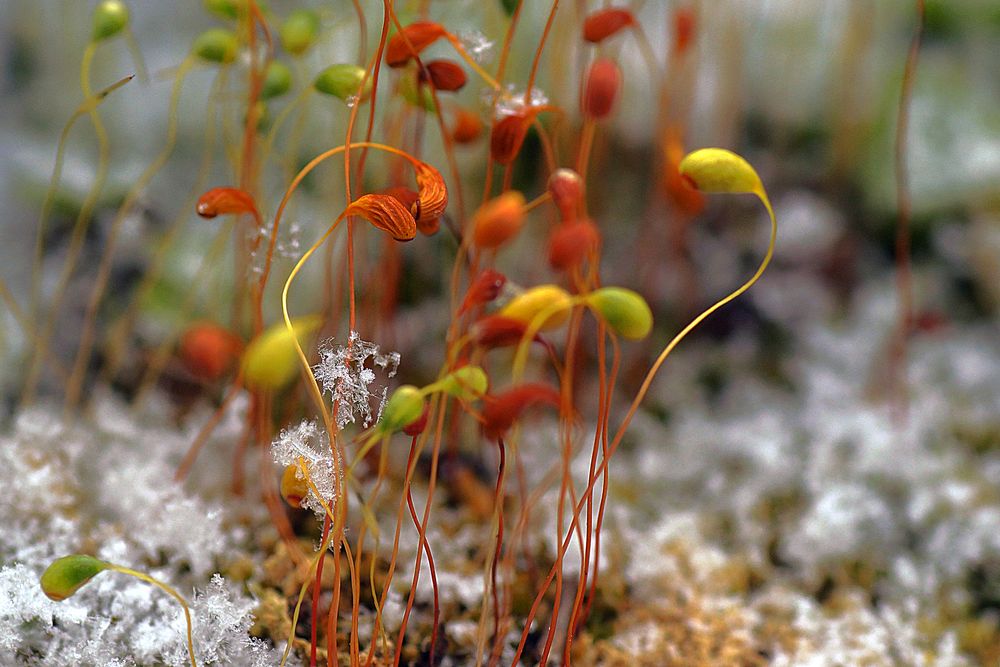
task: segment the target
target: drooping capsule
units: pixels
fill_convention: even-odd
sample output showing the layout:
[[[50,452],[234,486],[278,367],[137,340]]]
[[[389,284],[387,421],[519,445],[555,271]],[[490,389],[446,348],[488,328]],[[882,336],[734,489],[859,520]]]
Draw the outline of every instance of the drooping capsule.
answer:
[[[250,342],[243,354],[242,365],[245,384],[252,389],[275,391],[282,389],[289,384],[298,376],[300,364],[295,345],[295,338],[283,322],[278,322],[267,329]],[[292,321],[292,328],[299,340],[299,344],[304,346],[306,338],[319,329],[323,319],[317,315],[299,317]]]
[[[678,168],[680,173],[694,187],[703,192],[712,193],[729,193],[733,194],[746,193],[760,194],[764,189],[759,177],[751,165],[742,157],[728,150],[720,148],[704,148],[689,153],[681,162]]]
[[[352,99],[364,99],[370,95],[373,83],[370,76],[365,82],[366,70],[359,66],[347,63],[342,63],[328,66],[318,74],[314,81],[314,88],[321,93],[338,98],[346,102]],[[364,89],[361,88],[364,81]]]
[[[416,236],[416,222],[410,210],[401,203],[399,199],[389,194],[376,194],[363,195],[350,204],[345,211],[345,216],[360,216],[377,228],[389,234],[397,241],[410,241]]]
[[[40,583],[42,589],[46,596],[55,601],[62,601],[73,595],[80,588],[87,583],[95,576],[108,568],[108,564],[91,556],[80,554],[75,554],[56,559],[46,569],[41,576]]]
[[[651,310],[643,297],[634,291],[619,287],[602,287],[588,294],[586,298],[587,305],[596,312],[612,331],[626,339],[639,340],[648,336],[652,328],[653,319]]]
[[[530,326],[534,321],[544,313],[549,313],[540,326],[539,330],[549,330],[561,326],[569,316],[573,303],[572,296],[562,288],[553,284],[546,284],[530,288],[514,298],[503,307],[498,314],[504,317],[516,320]]]
[[[629,10],[618,7],[609,7],[593,12],[585,18],[583,28],[583,37],[585,41],[592,43],[599,43],[625,28],[636,25],[635,17]]]
[[[560,402],[560,394],[550,386],[537,383],[526,383],[512,388],[499,394],[489,395],[484,398],[482,413],[484,434],[489,438],[495,439],[503,436],[529,407],[546,404],[554,406],[558,406]]]
[[[385,51],[385,61],[391,67],[395,68],[404,66],[413,56],[417,55],[438,39],[445,35],[447,31],[438,23],[427,21],[417,21],[404,27],[402,32],[392,36],[388,42]]]

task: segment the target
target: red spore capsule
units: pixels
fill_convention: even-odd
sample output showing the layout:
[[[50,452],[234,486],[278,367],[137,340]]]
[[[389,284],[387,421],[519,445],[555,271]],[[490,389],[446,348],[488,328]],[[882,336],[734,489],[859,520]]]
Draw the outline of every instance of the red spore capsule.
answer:
[[[622,77],[620,69],[615,62],[605,58],[599,58],[592,63],[588,71],[582,103],[582,110],[585,115],[593,119],[599,120],[608,116],[613,109],[622,85]]]
[[[537,405],[547,405],[558,406],[560,402],[560,394],[550,386],[536,383],[529,383],[520,385],[499,394],[485,396],[482,414],[483,420],[483,429],[486,436],[492,439],[501,438],[527,408]]]
[[[446,30],[438,23],[426,21],[417,21],[403,28],[403,33],[396,34],[388,42],[385,52],[386,63],[391,67],[402,67],[414,56],[418,54],[435,41],[446,34]],[[410,44],[403,37],[404,32]]]
[[[548,260],[551,267],[560,271],[565,271],[580,265],[587,257],[599,247],[601,239],[599,231],[592,221],[586,219],[563,224],[557,227],[550,236],[548,250]]]
[[[198,199],[196,210],[199,216],[210,219],[220,215],[250,213],[257,217],[257,210],[251,195],[243,190],[231,187],[217,187],[207,191]]]
[[[506,116],[495,122],[492,129],[490,151],[492,158],[497,162],[503,165],[507,165],[514,161],[524,142],[531,119],[525,112],[514,114]]]
[[[627,27],[633,26],[636,22],[632,13],[627,9],[611,7],[593,12],[584,20],[583,35],[584,40],[593,43],[598,43]]]
[[[448,60],[441,59],[425,63],[424,68],[418,74],[420,81],[424,83],[429,82],[438,91],[454,92],[460,90],[466,85],[467,77],[464,70],[455,62]]]
[[[179,343],[178,356],[190,373],[203,380],[213,381],[221,377],[234,366],[240,355],[243,345],[239,338],[223,327],[210,323],[197,323],[190,326],[183,335]]]
[[[471,284],[457,314],[462,315],[470,309],[487,303],[497,298],[506,282],[505,275],[491,268],[487,268],[482,271]]]

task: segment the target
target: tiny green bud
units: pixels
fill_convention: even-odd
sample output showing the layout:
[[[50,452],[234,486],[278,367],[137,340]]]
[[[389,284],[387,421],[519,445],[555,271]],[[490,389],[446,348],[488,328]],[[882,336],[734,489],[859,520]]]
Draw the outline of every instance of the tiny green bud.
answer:
[[[92,40],[96,42],[109,38],[117,34],[127,26],[129,19],[129,10],[121,0],[104,0],[96,6],[93,16]]]
[[[300,366],[293,335],[282,321],[273,325],[258,336],[249,344],[243,355],[242,366],[245,382],[249,388],[276,391],[291,383],[297,376]],[[292,326],[302,345],[302,339],[317,330],[322,322],[318,315],[299,317],[292,321]]]
[[[679,173],[699,190],[708,193],[747,193],[760,194],[764,190],[758,175],[751,165],[738,155],[725,149],[717,148],[706,148],[693,151],[683,158],[678,166]]]
[[[316,78],[314,82],[315,89],[322,93],[333,96],[345,101],[357,96],[366,72],[364,68],[351,64],[335,64],[324,69]],[[372,82],[370,76],[360,97],[365,97],[371,92]]]
[[[485,394],[488,388],[488,379],[484,370],[480,366],[468,365],[455,370],[444,378],[441,383],[441,390],[451,396],[464,400],[474,400]]]
[[[651,310],[643,297],[634,291],[618,287],[603,287],[586,296],[586,302],[616,334],[628,339],[637,340],[644,338],[650,333],[653,321]]]
[[[109,567],[107,563],[90,556],[79,554],[60,557],[50,564],[40,578],[41,587],[46,596],[55,601],[61,601],[71,596],[81,587],[98,574]]]
[[[290,88],[292,81],[292,74],[290,68],[283,62],[276,60],[272,60],[269,64],[265,74],[261,92],[261,98],[265,100],[271,99],[286,94]]]
[[[225,19],[235,19],[239,18],[241,11],[239,4],[236,0],[204,0],[204,6],[206,10],[215,15]]]
[[[384,432],[390,433],[400,431],[409,424],[421,417],[424,409],[424,399],[423,392],[418,388],[412,385],[402,385],[393,392],[385,406],[378,427]]]
[[[297,56],[302,54],[312,46],[316,40],[320,26],[320,19],[318,14],[314,11],[306,9],[299,9],[292,12],[283,23],[279,30],[280,41],[284,49],[289,53]]]
[[[195,39],[192,49],[193,53],[204,60],[215,63],[226,64],[233,62],[238,54],[238,41],[236,35],[230,31],[219,28],[213,28],[202,33]]]

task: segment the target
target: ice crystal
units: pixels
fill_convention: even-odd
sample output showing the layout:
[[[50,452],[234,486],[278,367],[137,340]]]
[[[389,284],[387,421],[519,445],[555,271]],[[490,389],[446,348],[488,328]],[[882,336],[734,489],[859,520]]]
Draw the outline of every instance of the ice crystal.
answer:
[[[272,454],[276,462],[284,466],[296,466],[298,479],[305,479],[300,465],[304,465],[312,484],[309,488],[308,494],[303,500],[303,505],[321,516],[325,514],[324,503],[331,507],[337,497],[337,470],[328,435],[315,421],[302,421],[298,426],[282,430],[272,444]]]
[[[494,46],[494,42],[486,37],[485,34],[477,30],[470,30],[459,34],[458,37],[467,53],[478,63],[482,64],[490,60]]]
[[[525,104],[525,91],[512,83],[508,83],[501,91],[488,90],[483,93],[482,101],[485,108],[492,108],[495,100],[496,107],[495,112],[497,118],[517,114],[528,108],[542,106],[548,104],[549,100],[546,94],[537,86],[533,87],[527,104]]]
[[[399,352],[381,354],[379,346],[375,343],[363,340],[356,331],[351,331],[347,346],[332,347],[332,340],[325,343],[320,350],[320,362],[313,369],[316,379],[322,386],[325,393],[331,394],[336,408],[336,423],[340,429],[360,419],[362,426],[367,427],[379,420],[387,398],[388,386],[384,385],[372,387],[377,378],[376,369],[388,379],[395,375],[400,359]],[[373,410],[372,404],[377,398],[377,407]]]

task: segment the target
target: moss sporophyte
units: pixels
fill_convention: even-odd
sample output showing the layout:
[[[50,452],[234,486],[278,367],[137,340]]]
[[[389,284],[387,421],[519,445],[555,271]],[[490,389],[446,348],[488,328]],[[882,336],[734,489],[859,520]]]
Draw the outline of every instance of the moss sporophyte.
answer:
[[[770,244],[755,274],[681,327],[642,373],[669,320],[663,301],[644,288],[630,267],[606,273],[609,249],[620,254],[637,207],[603,204],[615,160],[618,117],[644,61],[652,78],[662,75],[636,9],[608,6],[583,16],[544,2],[537,31],[526,30],[526,2],[497,5],[479,33],[435,3],[355,2],[310,8],[248,0],[205,0],[203,24],[175,59],[158,153],[128,184],[101,229],[102,245],[90,256],[83,251],[109,174],[112,146],[102,116],[131,77],[92,91],[93,54],[130,37],[138,8],[109,0],[97,4],[81,66],[80,101],[61,137],[37,232],[26,318],[38,341],[27,363],[22,401],[30,406],[54,373],[64,390],[66,414],[85,414],[98,387],[115,387],[139,412],[175,400],[178,424],[192,413],[200,420],[184,434],[186,449],[171,454],[176,494],[194,492],[226,460],[211,489],[244,509],[261,502],[268,513],[247,511],[238,530],[268,544],[258,561],[280,582],[249,574],[248,588],[278,611],[255,629],[287,662],[293,653],[305,664],[441,664],[463,628],[465,646],[452,659],[492,665],[572,661],[575,641],[602,593],[598,583],[611,461],[664,362],[695,327],[757,282],[773,256],[777,225],[764,185],[750,164],[731,151],[708,147],[683,156],[684,123],[676,123],[661,148],[670,155],[653,175],[675,201],[701,202],[702,193],[753,194],[771,216]],[[98,148],[92,184],[79,208],[51,297],[42,274],[69,129],[86,117]],[[190,664],[214,654],[196,644],[189,604],[171,585],[139,571],[79,553],[56,560],[40,575],[42,592],[63,601],[105,570],[136,577],[173,597],[183,607]],[[70,284],[84,256],[95,264],[80,307],[80,335],[68,369],[53,351]],[[456,563],[441,536],[469,528],[480,540],[462,565],[475,584],[455,622],[454,575],[438,576]],[[148,226],[158,238],[137,250],[129,235],[151,206],[173,207],[169,222]],[[117,295],[118,260],[125,251],[142,254],[143,275]],[[185,568],[152,552],[133,560],[183,578]],[[207,106],[203,125],[193,137],[189,96],[199,89]],[[546,542],[530,531],[550,514],[555,534]],[[180,165],[193,144],[202,156],[196,171]],[[616,44],[628,41],[644,54],[637,61]],[[473,526],[444,525],[473,515]],[[176,187],[174,169],[192,177]],[[676,39],[693,40],[693,24]]]

